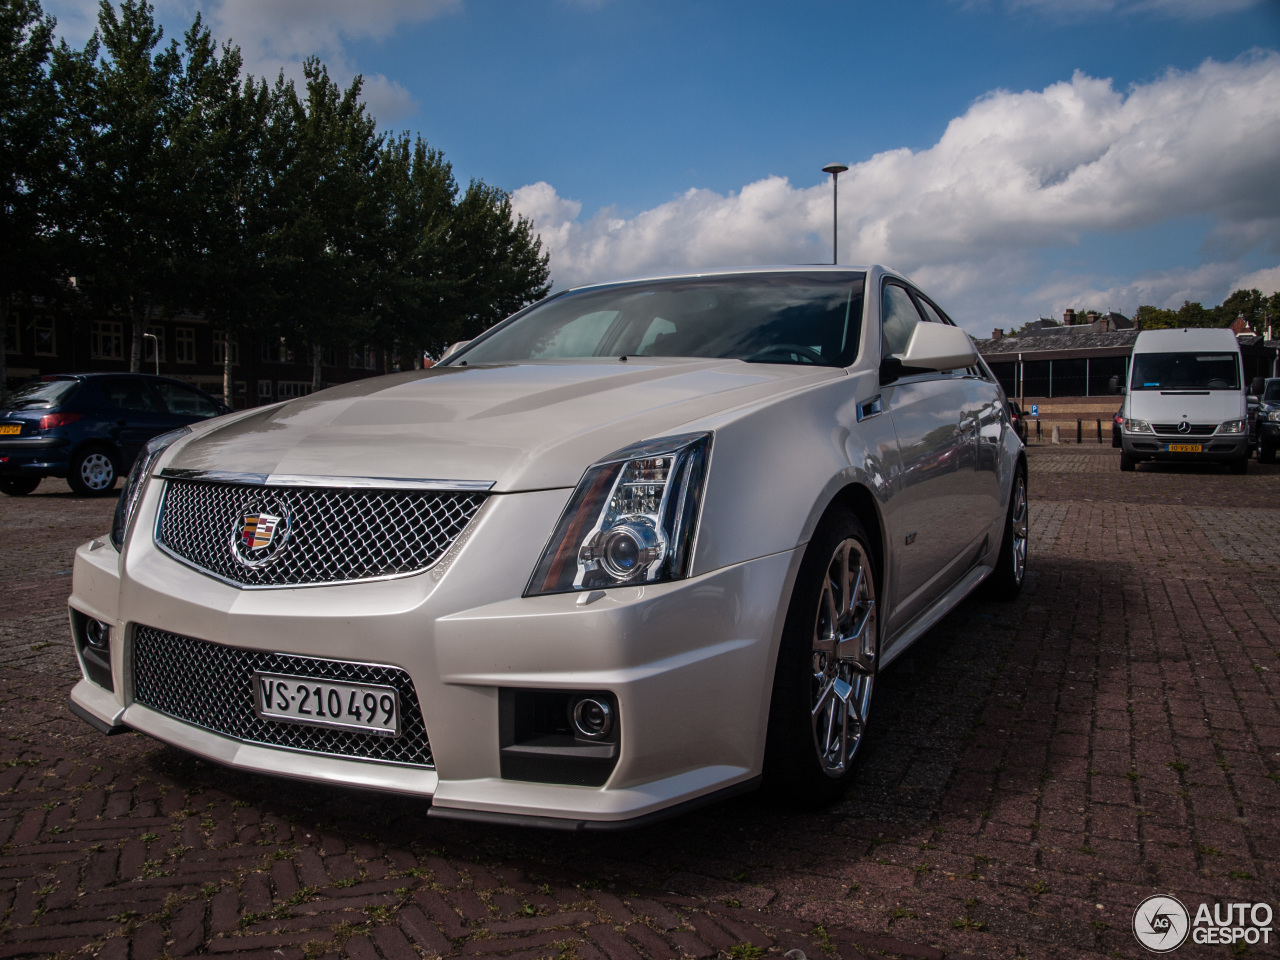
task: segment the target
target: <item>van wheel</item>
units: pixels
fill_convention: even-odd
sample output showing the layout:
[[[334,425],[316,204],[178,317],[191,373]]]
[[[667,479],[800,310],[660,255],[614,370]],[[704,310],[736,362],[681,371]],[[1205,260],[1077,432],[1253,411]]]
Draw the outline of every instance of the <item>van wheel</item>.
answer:
[[[1131,472],[1135,471],[1137,463],[1136,459],[1131,455],[1126,452],[1122,452],[1120,460],[1120,469],[1124,472]]]
[[[112,494],[118,475],[118,471],[115,460],[107,450],[99,447],[92,447],[81,451],[72,458],[67,479],[68,484],[74,492],[82,496],[106,496]]]
[[[839,506],[830,513],[806,549],[788,609],[773,686],[764,765],[765,790],[775,800],[791,807],[813,809],[840,800],[851,783],[856,756],[864,737],[878,664],[879,645],[877,582],[868,535],[852,511]]]
[[[990,599],[1006,601],[1016,598],[1021,590],[1026,570],[1029,535],[1027,485],[1025,472],[1020,466],[1016,473],[999,556],[995,568],[983,585],[983,594]]]

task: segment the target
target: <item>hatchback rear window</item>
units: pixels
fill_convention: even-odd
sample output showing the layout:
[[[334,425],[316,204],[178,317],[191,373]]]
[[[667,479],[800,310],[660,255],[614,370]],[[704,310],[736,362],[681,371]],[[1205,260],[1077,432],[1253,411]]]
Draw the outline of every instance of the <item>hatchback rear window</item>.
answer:
[[[29,382],[8,395],[0,405],[0,409],[16,410],[55,407],[67,401],[79,386],[79,381],[72,379],[46,381],[42,380]]]

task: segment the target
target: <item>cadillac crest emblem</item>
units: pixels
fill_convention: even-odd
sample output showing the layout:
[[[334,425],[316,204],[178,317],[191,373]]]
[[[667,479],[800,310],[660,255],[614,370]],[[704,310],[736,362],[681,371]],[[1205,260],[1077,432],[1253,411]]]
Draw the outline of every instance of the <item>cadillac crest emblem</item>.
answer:
[[[286,545],[292,531],[292,517],[286,505],[278,501],[250,503],[240,514],[231,541],[232,554],[239,563],[247,567],[256,567],[274,559]]]

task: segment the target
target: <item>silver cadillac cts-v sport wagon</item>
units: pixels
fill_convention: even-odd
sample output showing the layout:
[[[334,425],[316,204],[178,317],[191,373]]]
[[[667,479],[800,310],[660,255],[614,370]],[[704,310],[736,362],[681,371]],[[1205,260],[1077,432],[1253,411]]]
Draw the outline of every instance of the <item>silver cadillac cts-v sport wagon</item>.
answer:
[[[772,268],[675,276],[582,287],[551,296],[490,329],[430,369],[369,379],[182,429],[155,439],[139,458],[122,494],[111,533],[77,550],[69,619],[84,676],[71,691],[72,711],[106,733],[131,728],[221,764],[261,773],[431,797],[431,815],[574,827],[631,825],[762,783],[779,799],[804,806],[830,802],[847,788],[872,710],[876,673],[979,585],[1003,598],[1020,590],[1027,558],[1026,460],[1002,391],[965,333],[905,277],[877,266]]]

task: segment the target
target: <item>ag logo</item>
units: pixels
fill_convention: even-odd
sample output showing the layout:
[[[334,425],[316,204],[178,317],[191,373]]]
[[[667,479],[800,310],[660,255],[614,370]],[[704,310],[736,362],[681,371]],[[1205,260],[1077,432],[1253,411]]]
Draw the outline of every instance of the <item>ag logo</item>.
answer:
[[[285,546],[292,532],[292,516],[284,502],[272,499],[264,502],[251,502],[239,516],[231,540],[232,554],[239,563],[247,567],[256,567],[274,559]]]
[[[1189,932],[1190,918],[1185,906],[1173,896],[1156,895],[1147,898],[1138,905],[1133,916],[1133,931],[1140,944],[1154,953],[1169,953],[1184,943]]]
[[[1184,420],[1178,424],[1177,430],[1181,434],[1188,434],[1191,429],[1191,424],[1186,420]]]

